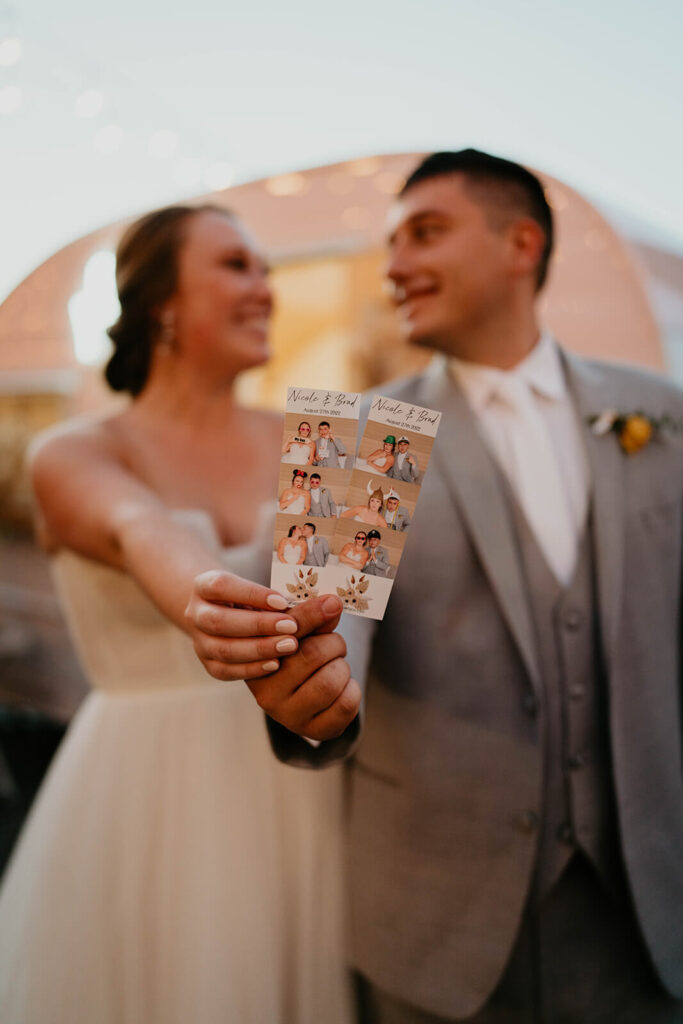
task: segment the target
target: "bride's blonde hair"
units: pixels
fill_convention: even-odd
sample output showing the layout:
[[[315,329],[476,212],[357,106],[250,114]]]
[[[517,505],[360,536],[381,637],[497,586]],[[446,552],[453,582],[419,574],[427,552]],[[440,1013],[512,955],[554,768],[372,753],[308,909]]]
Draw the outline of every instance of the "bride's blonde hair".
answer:
[[[380,487],[370,494],[368,500],[367,507],[370,508],[370,503],[375,497],[380,501],[380,505],[379,512],[382,512],[384,507],[384,494]]]

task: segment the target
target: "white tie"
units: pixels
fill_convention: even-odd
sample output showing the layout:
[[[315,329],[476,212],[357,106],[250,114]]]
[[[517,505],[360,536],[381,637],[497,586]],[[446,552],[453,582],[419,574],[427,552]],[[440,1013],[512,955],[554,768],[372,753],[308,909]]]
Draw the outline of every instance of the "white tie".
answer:
[[[565,585],[570,582],[576,558],[578,540],[572,519],[556,455],[549,440],[546,426],[536,406],[533,394],[525,380],[513,374],[505,374],[496,385],[495,396],[504,406],[504,417],[507,427],[504,448],[506,455],[503,466],[531,529],[551,569],[559,581]]]

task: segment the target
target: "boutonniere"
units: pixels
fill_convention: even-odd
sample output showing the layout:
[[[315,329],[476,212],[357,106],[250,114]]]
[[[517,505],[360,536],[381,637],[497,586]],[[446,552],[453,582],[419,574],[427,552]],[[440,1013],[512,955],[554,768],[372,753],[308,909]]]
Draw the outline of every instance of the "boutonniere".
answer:
[[[609,433],[615,434],[622,449],[626,454],[634,454],[658,437],[665,428],[676,432],[683,430],[683,423],[677,423],[671,418],[666,416],[655,418],[639,410],[631,413],[624,413],[614,409],[609,409],[587,419],[593,434],[603,436]]]

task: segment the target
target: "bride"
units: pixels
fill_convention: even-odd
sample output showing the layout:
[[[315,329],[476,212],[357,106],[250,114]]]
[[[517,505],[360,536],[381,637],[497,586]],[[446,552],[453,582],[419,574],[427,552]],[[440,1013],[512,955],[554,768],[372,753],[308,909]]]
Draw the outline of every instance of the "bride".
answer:
[[[361,571],[368,560],[369,554],[367,547],[367,535],[364,531],[360,530],[355,534],[354,543],[348,542],[341,548],[339,555],[339,562],[351,568]]]
[[[340,840],[341,792],[338,772],[292,772],[272,756],[261,711],[241,679],[257,680],[297,647],[296,624],[277,593],[236,576],[200,575],[226,566],[256,579],[265,574],[271,558],[272,520],[264,521],[262,544],[252,534],[279,464],[282,424],[277,416],[236,406],[231,388],[238,373],[266,361],[272,298],[263,261],[240,222],[220,208],[178,206],[151,213],[129,228],[119,245],[116,274],[122,313],[110,333],[116,349],[105,371],[111,387],[134,395],[122,412],[104,418],[73,421],[41,439],[31,463],[42,542],[51,554],[57,587],[92,687],[59,750],[9,865],[0,894],[0,1020],[9,1024],[311,1024],[351,1020],[344,968]],[[216,640],[213,609],[230,623],[233,652],[218,681],[203,668],[191,642],[210,668]],[[199,576],[208,592],[217,578],[226,589],[219,607],[207,597],[193,621],[185,612]],[[225,459],[230,450],[243,453],[238,462]]]
[[[383,474],[387,473],[393,465],[395,460],[395,445],[396,443],[394,435],[387,435],[382,443],[382,447],[375,450],[366,457],[367,466]]]
[[[380,487],[376,489],[372,490],[372,484],[368,484],[368,491],[369,497],[366,505],[356,505],[349,508],[342,512],[340,518],[348,518],[376,527],[380,527],[387,528],[387,523],[383,513],[385,496]]]
[[[282,491],[279,501],[279,507],[281,512],[287,512],[291,514],[308,514],[310,509],[311,501],[310,493],[304,489],[304,481],[307,475],[305,471],[296,468],[293,473],[291,486]]]
[[[282,462],[298,465],[312,465],[315,457],[315,441],[311,439],[311,424],[303,420],[298,426],[296,434],[290,434],[282,448]]]
[[[289,529],[287,536],[282,538],[279,543],[277,550],[277,556],[280,562],[291,564],[303,564],[307,551],[307,544],[303,534],[302,527],[297,525],[292,525]]]

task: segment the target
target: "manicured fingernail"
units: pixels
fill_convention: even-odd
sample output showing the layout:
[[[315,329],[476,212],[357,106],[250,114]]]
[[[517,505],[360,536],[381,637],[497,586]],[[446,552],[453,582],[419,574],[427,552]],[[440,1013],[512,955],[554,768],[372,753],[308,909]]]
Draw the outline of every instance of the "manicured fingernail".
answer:
[[[290,653],[297,649],[297,643],[292,637],[287,637],[277,642],[275,646],[277,651],[281,653]]]
[[[322,602],[322,608],[325,613],[330,616],[339,612],[342,606],[342,604],[339,598],[329,594]]]
[[[279,662],[275,660],[272,660],[262,664],[262,671],[267,672],[273,672],[279,668]]]
[[[285,619],[278,621],[275,625],[275,630],[279,633],[295,633],[298,628],[297,622],[291,619]]]
[[[279,594],[271,594],[266,598],[266,603],[272,608],[276,610],[284,610],[289,607],[286,598]]]

